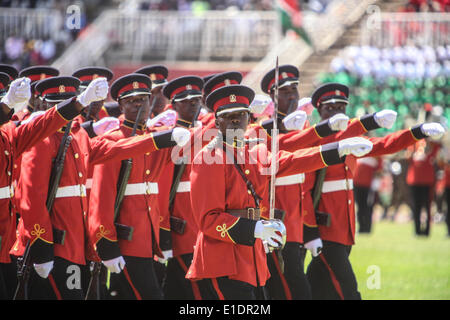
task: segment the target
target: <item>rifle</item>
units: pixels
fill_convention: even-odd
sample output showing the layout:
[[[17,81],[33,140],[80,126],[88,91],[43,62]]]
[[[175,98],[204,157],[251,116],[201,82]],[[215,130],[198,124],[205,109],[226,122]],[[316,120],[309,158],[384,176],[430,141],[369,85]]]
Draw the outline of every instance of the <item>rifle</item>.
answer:
[[[182,162],[181,164],[175,164],[174,171],[174,176],[169,196],[169,212],[172,213],[173,211],[173,205],[174,201],[181,178],[186,167],[186,163]],[[182,219],[175,217],[170,214],[170,226],[173,231],[179,234],[183,234],[186,223],[186,221]]]
[[[115,201],[114,212],[114,219],[117,235],[118,238],[127,240],[131,241],[133,233],[134,228],[132,227],[117,223],[117,221],[125,192],[128,182],[132,167],[132,158],[128,158],[130,159],[123,160],[119,174],[119,177],[117,187],[117,193]],[[135,136],[137,128],[141,115],[143,109],[141,107],[138,112],[133,128],[131,135],[131,137]],[[154,107],[154,104],[151,105]]]
[[[117,234],[117,238],[131,241],[134,228],[131,226],[120,224],[116,222],[120,213],[120,209],[128,182],[132,167],[132,159],[131,158],[124,160],[122,160],[117,187],[117,193],[114,208],[114,222]],[[91,270],[91,279],[90,279],[85,297],[85,300],[100,300],[100,275],[103,267],[101,262],[96,262],[92,261],[90,266]],[[141,107],[138,111],[131,135],[132,136],[136,136],[137,127],[140,121],[141,115],[143,108]],[[151,109],[155,106],[153,101]]]
[[[323,212],[318,211],[317,209],[319,202],[321,196],[323,183],[325,178],[327,168],[321,168],[316,175],[316,179],[313,191],[313,204],[315,212],[316,221],[318,225],[324,225],[328,227],[330,226],[331,222],[331,216],[329,213]]]
[[[57,190],[59,186],[64,166],[64,163],[67,151],[72,139],[70,132],[72,121],[70,121],[67,125],[56,156],[53,160],[51,173],[49,183],[49,187],[46,204],[47,209],[50,215],[55,199]],[[13,300],[28,300],[28,282],[30,273],[31,265],[30,246],[31,248],[30,240],[28,240],[25,249],[24,255],[18,259],[17,263],[18,267],[17,275],[18,279],[18,284],[14,295]],[[65,230],[61,230],[53,228],[54,243],[63,244],[65,236]]]

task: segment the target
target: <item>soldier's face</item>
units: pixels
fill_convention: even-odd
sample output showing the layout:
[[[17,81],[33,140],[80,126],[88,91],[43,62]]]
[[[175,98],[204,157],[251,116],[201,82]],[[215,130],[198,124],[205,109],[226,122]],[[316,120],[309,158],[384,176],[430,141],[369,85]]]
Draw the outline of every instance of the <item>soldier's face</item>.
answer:
[[[32,95],[29,101],[29,102],[32,107],[34,111],[38,111],[42,109],[41,108],[42,100],[38,97],[34,95]]]
[[[103,106],[105,100],[99,100],[101,101],[96,101],[91,103],[89,107],[91,108],[91,117],[95,117],[93,118],[98,119],[98,114]]]
[[[127,97],[119,100],[119,107],[125,118],[130,121],[135,122],[138,114],[139,109],[143,108],[141,112],[139,123],[141,124],[145,123],[148,118],[150,114],[150,104],[149,95],[144,95],[140,94],[135,96]]]
[[[322,120],[325,120],[339,113],[341,113],[345,114],[346,112],[346,105],[348,104],[341,102],[337,103],[320,104],[318,108],[319,109],[317,109],[320,115]]]
[[[243,138],[243,136],[247,128],[249,121],[249,113],[246,111],[238,111],[236,112],[226,113],[216,117],[215,123],[217,128],[221,131],[222,135],[226,137],[228,133],[234,136]]]
[[[151,91],[152,94],[150,98],[150,105],[153,106],[152,114],[156,115],[160,114],[163,110],[165,106],[168,102],[168,99],[163,95],[162,90],[163,86],[160,86],[155,88]]]
[[[289,109],[289,107],[291,110],[289,113],[295,111],[298,104],[299,96],[298,90],[297,88],[297,84],[291,84],[291,85],[279,88],[278,97],[278,110],[284,114],[288,114]],[[274,100],[275,102],[274,92],[273,90],[270,95],[273,102]]]
[[[202,105],[201,100],[202,102],[201,97],[195,97],[197,98],[188,99],[176,102],[174,102],[173,106],[178,115],[179,118],[190,122],[193,122],[197,119],[193,119],[198,115],[198,110]]]

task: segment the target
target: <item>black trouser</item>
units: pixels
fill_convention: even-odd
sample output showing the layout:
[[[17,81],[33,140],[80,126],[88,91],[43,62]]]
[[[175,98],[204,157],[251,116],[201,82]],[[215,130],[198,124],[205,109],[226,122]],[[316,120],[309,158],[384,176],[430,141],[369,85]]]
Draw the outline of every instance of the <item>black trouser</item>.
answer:
[[[370,233],[372,224],[372,217],[374,201],[374,191],[371,190],[370,187],[362,187],[354,186],[354,194],[355,200],[358,206],[357,215],[359,226],[359,233]]]
[[[328,241],[323,241],[323,246],[322,253],[318,256],[313,258],[307,269],[307,278],[311,286],[312,298],[315,300],[336,300],[340,299],[349,300],[360,300],[361,298],[357,288],[357,282],[349,258],[351,247],[337,243]]]
[[[193,258],[193,254],[185,254],[180,256],[175,257],[168,260],[166,272],[166,277],[163,286],[164,298],[170,300],[201,300],[208,296],[210,288],[210,283],[206,280],[192,281],[185,278],[187,271],[189,268]]]
[[[41,278],[35,271],[33,267],[31,267],[30,280],[30,287],[29,292],[31,300],[43,300],[41,299],[50,300],[58,299],[67,300],[80,300],[84,299],[82,287],[82,271],[83,265],[79,265],[59,257],[55,257],[54,262],[54,266],[48,278]]]
[[[15,257],[11,257],[12,263],[0,263],[0,300],[6,300],[4,299],[10,300],[13,298],[17,284],[17,260]]]
[[[124,270],[118,274],[114,273],[110,273],[110,282],[109,297],[110,299],[131,300],[139,299],[148,300],[160,300],[163,298],[162,291],[157,279],[152,258],[148,258],[125,256],[124,257],[126,264]]]
[[[263,300],[263,292],[264,288],[260,287],[258,288],[251,285],[245,282],[230,279],[226,277],[218,277],[220,278],[207,279],[210,283],[209,287],[211,289],[207,297],[204,297],[208,300]]]
[[[431,187],[423,185],[410,185],[412,209],[416,235],[424,235],[428,236],[430,231],[431,213]],[[426,222],[424,228],[421,224],[421,216],[422,208],[426,208]]]
[[[304,249],[300,243],[292,242],[287,242],[285,246],[282,250],[282,261],[284,266],[284,270],[282,270],[278,255],[279,255],[278,250],[274,250],[273,252],[267,254],[268,265],[271,276],[266,285],[268,293],[270,299],[277,300],[284,300],[288,299],[299,300],[311,300],[311,290],[304,271],[304,260],[306,253],[306,249]]]

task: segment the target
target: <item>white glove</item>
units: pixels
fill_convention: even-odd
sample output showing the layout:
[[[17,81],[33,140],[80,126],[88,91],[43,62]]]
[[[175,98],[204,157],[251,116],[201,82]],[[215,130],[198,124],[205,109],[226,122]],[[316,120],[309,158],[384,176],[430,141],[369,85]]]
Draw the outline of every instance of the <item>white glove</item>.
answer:
[[[97,121],[92,124],[93,130],[97,136],[101,135],[110,130],[118,128],[120,125],[120,120],[114,117],[105,117]]]
[[[101,77],[95,79],[89,83],[88,87],[78,96],[77,100],[86,108],[90,103],[106,99],[108,92],[109,86],[106,77]]]
[[[349,117],[342,113],[339,113],[329,118],[328,123],[329,127],[334,131],[342,131],[347,129],[348,125]]]
[[[286,116],[282,121],[284,125],[287,130],[302,130],[304,126],[307,119],[307,113],[304,111],[300,111],[300,110],[292,113]]]
[[[173,250],[166,250],[162,252],[164,257],[165,258],[162,258],[158,257],[158,262],[163,263],[161,264],[165,264],[170,258],[173,258]]]
[[[317,257],[320,254],[323,247],[322,239],[318,238],[305,243],[304,247],[310,251],[313,257]]]
[[[254,235],[255,238],[259,238],[266,242],[269,246],[277,249],[283,247],[286,241],[286,230],[285,226],[281,220],[274,219],[268,221],[262,220],[257,221],[255,228]]]
[[[427,136],[432,138],[432,139],[436,140],[440,139],[444,135],[445,131],[444,127],[441,124],[433,122],[434,123],[425,123],[420,126],[422,133]]]
[[[179,127],[175,127],[172,132],[172,139],[176,142],[179,147],[182,147],[187,144],[190,139],[191,134],[190,131],[184,128]]]
[[[394,124],[396,120],[397,116],[397,112],[396,112],[392,110],[381,110],[383,111],[376,112],[374,115],[374,119],[375,121],[380,127],[390,129]]]
[[[54,265],[54,261],[53,260],[48,262],[40,264],[33,264],[35,270],[38,275],[43,278],[47,278],[52,270]]]
[[[14,108],[16,111],[22,109],[28,102],[31,96],[30,78],[23,77],[14,80],[10,84],[9,89],[6,94],[1,100],[1,102],[6,104],[10,109]]]
[[[46,111],[34,111],[36,112],[32,112],[28,118],[26,120],[22,121],[21,120],[21,124],[25,124],[30,122],[36,118],[41,116],[46,113],[44,112]]]
[[[119,257],[104,261],[101,262],[107,267],[110,272],[115,273],[119,273],[123,270],[125,265],[125,261],[123,257],[121,256],[119,256]]]
[[[161,123],[162,125],[170,127],[175,125],[176,121],[177,115],[176,111],[169,109],[159,114],[153,118],[147,120],[147,127],[152,127],[156,125],[157,123]]]
[[[365,138],[359,137],[352,137],[354,138],[343,139],[338,142],[338,148],[339,156],[342,157],[349,154],[352,154],[357,157],[361,157],[365,155],[371,151],[373,147],[373,143],[369,140]]]
[[[269,96],[257,94],[254,98],[252,102],[249,107],[250,112],[256,114],[262,114],[267,107],[271,102],[271,100]]]

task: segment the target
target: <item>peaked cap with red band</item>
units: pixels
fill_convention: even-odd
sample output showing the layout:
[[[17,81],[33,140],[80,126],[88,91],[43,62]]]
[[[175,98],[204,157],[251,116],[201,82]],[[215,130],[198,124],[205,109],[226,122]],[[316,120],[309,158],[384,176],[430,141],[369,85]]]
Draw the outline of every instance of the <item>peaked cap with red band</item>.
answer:
[[[57,76],[60,74],[59,70],[55,68],[48,66],[41,65],[37,66],[32,66],[21,70],[18,76],[21,77],[26,77],[30,79],[31,83],[41,80]]]
[[[9,75],[3,72],[0,72],[0,96],[2,96],[7,93],[8,87],[8,86],[11,80]]]
[[[176,102],[184,100],[203,96],[202,95],[203,84],[203,79],[197,76],[182,76],[171,81],[165,86],[163,90],[163,94],[171,101]]]
[[[255,93],[252,89],[246,86],[242,85],[228,85],[215,90],[206,98],[206,103],[207,107],[214,111],[217,116],[227,113],[241,111],[245,111],[249,112],[249,106],[254,99]]]
[[[205,97],[215,90],[224,86],[232,85],[241,83],[243,77],[241,73],[236,71],[232,71],[230,72],[226,72],[219,74],[216,75],[209,79],[205,84],[203,89],[203,93]]]
[[[326,83],[315,90],[312,95],[311,100],[312,104],[316,109],[320,104],[335,103],[341,102],[344,103],[348,103],[349,92],[349,88],[343,84],[337,83]]]
[[[151,95],[152,82],[150,78],[143,74],[133,73],[121,77],[114,81],[111,87],[111,97],[117,101],[124,98],[132,96],[141,95]]]
[[[0,64],[0,72],[1,72],[5,73],[9,75],[11,81],[17,78],[19,73],[17,69],[13,66],[8,64]]]
[[[291,65],[280,65],[279,68],[279,88],[285,86],[293,84],[299,84],[299,70],[295,66]],[[275,79],[275,68],[266,73],[261,82],[261,88],[263,92],[269,94],[274,88],[276,82]]]
[[[149,65],[151,66],[146,66],[139,69],[134,72],[135,73],[147,75],[151,79],[152,83],[152,89],[162,86],[166,85],[168,81],[167,80],[168,75],[169,71],[168,68],[162,65]]]
[[[110,69],[102,67],[86,67],[77,70],[71,75],[77,78],[81,81],[80,88],[80,89],[85,88],[88,86],[91,81],[95,79],[100,77],[104,77],[109,81],[113,78],[114,74],[113,73]]]
[[[77,91],[80,84],[80,80],[74,77],[68,76],[58,76],[41,80],[37,82],[35,88],[46,101],[51,102],[60,102],[67,99],[71,98],[77,95]]]
[[[212,73],[214,74],[210,74],[208,75],[203,77],[203,81],[206,86],[206,84],[211,78],[212,78],[217,75],[219,74],[217,73]]]

